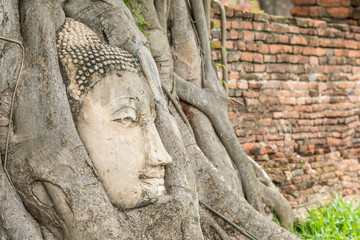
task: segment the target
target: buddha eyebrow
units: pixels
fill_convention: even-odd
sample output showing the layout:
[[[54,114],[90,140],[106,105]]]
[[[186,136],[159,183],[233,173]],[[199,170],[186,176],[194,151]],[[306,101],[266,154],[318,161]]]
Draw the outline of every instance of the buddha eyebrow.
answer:
[[[114,114],[124,108],[128,106],[129,107],[136,109],[139,102],[139,100],[137,97],[129,96],[124,96],[117,98],[114,100],[105,105],[104,107],[109,108],[107,109],[111,110],[112,114]]]

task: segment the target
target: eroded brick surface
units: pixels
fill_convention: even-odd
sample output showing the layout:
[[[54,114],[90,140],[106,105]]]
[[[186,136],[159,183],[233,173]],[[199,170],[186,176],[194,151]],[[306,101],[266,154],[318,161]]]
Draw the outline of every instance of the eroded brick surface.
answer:
[[[281,190],[293,207],[299,209],[331,194],[341,194],[348,196],[359,193],[360,187],[360,46],[360,27],[330,23],[319,20],[277,17],[265,14],[243,12],[235,9],[232,17],[228,17],[228,25],[233,26],[229,31],[227,49],[229,53],[228,66],[230,81],[230,95],[242,104],[229,104],[229,115],[238,139],[242,143],[244,150],[262,166]],[[329,8],[339,3],[348,6],[344,0],[322,0],[318,3]],[[220,54],[213,54],[216,62],[220,61]],[[220,17],[216,12],[214,16],[217,22]],[[214,42],[221,42],[215,38]],[[314,1],[306,1],[313,4]]]

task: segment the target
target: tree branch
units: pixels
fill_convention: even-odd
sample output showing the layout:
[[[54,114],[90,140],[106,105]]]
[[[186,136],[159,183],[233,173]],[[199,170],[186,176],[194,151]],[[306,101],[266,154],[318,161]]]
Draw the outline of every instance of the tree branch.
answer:
[[[156,10],[159,20],[160,23],[164,30],[165,29],[166,31],[167,27],[167,22],[170,6],[170,4],[171,0],[155,0],[154,4],[156,9]]]
[[[208,104],[207,97],[207,96],[204,90],[188,82],[175,73],[174,72],[175,85],[176,91],[178,95],[182,100],[191,104],[201,110],[201,109],[205,109]]]
[[[189,130],[194,137],[194,133],[192,128],[189,122],[186,117],[184,112],[182,110],[177,101],[172,95],[166,88],[163,84],[162,87],[164,91],[170,100],[173,104],[175,108],[181,117],[182,119],[189,129]]]
[[[3,40],[14,43],[20,46],[22,54],[21,62],[20,67],[13,92],[10,108],[9,118],[9,122],[7,135],[5,147],[5,155],[4,162],[2,162],[2,165],[8,179],[11,185],[13,186],[13,184],[9,174],[7,170],[8,153],[9,147],[11,128],[13,116],[13,112],[16,94],[20,79],[23,67],[24,61],[24,48],[22,44],[18,41],[11,39],[3,37],[0,37],[1,40]]]
[[[196,25],[197,32],[199,36],[201,49],[204,51],[204,70],[205,74],[204,79],[204,84],[205,88],[211,89],[219,94],[224,94],[224,90],[220,84],[217,78],[216,73],[212,64],[211,57],[211,52],[209,38],[209,34],[207,30],[207,25],[205,15],[204,7],[201,1],[197,0],[191,0],[192,11]]]
[[[246,154],[238,141],[227,115],[226,100],[216,94],[207,91],[203,89],[200,89],[192,84],[184,80],[179,76],[175,74],[176,88],[179,98],[196,107],[208,116],[214,127],[216,132],[234,163],[239,171],[245,195],[249,203],[257,210],[261,213],[264,213],[261,197],[254,170]]]
[[[223,48],[226,48],[226,17],[225,8],[221,1],[215,0],[214,1],[214,3],[218,4],[219,8],[220,8],[221,18],[221,44]],[[225,81],[226,84],[225,89],[226,95],[227,97],[229,93],[228,83],[228,79],[227,60],[227,56],[226,52],[222,49],[221,50],[222,68],[223,77],[222,80]]]
[[[253,235],[249,233],[244,229],[234,223],[227,218],[211,207],[205,203],[201,201],[199,202],[206,207],[209,210],[216,215],[221,218],[229,224],[239,231],[244,235],[250,239],[253,240],[257,240]]]
[[[206,22],[207,27],[207,31],[209,35],[208,37],[210,38],[210,16],[211,4],[211,0],[203,0],[204,10]]]

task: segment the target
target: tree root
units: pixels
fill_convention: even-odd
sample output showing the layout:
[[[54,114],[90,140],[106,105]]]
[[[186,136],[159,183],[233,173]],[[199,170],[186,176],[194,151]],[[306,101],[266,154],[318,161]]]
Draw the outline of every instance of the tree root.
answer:
[[[201,201],[199,201],[199,202],[214,214],[221,218],[236,229],[251,240],[256,240],[256,238],[251,234],[244,229],[239,226],[233,222],[231,221],[223,215],[221,214],[217,211],[208,205]]]
[[[205,113],[214,126],[214,128],[223,144],[232,160],[236,166],[239,172],[243,186],[244,193],[248,201],[255,209],[261,213],[264,213],[259,186],[258,186],[255,173],[248,158],[237,139],[227,115],[226,100],[214,93],[198,87],[184,80],[175,73],[175,78],[176,90],[180,99],[192,105]]]
[[[224,230],[215,222],[212,219],[207,212],[202,209],[200,209],[200,214],[201,218],[202,228],[204,232],[204,234],[206,234],[210,235],[210,228],[212,228],[221,239],[222,240],[231,240],[231,239],[228,235],[225,230]],[[209,236],[208,236],[209,238],[211,237]]]
[[[218,1],[219,0],[214,0],[214,4],[215,3],[219,6],[221,15],[221,46],[225,48],[226,46],[226,17],[225,8],[222,2]],[[222,79],[225,83],[225,88],[226,96],[230,95],[229,94],[228,79],[227,60],[227,56],[226,52],[222,49],[221,50],[222,70],[223,75]]]
[[[13,116],[13,112],[16,94],[20,79],[24,63],[24,56],[25,58],[24,51],[24,46],[18,41],[11,39],[3,37],[0,37],[0,40],[8,41],[9,42],[14,43],[20,46],[21,48],[22,55],[20,67],[18,74],[13,92],[10,108],[9,119],[9,123],[6,141],[5,148],[5,154],[4,161],[2,162],[0,161],[3,167],[5,173],[12,187],[13,186],[14,187],[13,183],[7,170],[7,165],[9,149],[10,136]]]
[[[247,156],[238,142],[227,116],[221,111],[214,112],[210,109],[214,109],[218,110],[225,107],[220,105],[213,93],[211,96],[206,90],[197,87],[187,82],[177,75],[175,75],[176,85],[177,86],[176,90],[180,98],[198,108],[208,116],[226,149],[237,167],[240,174],[243,185],[243,189],[248,202],[257,210],[261,213],[265,213],[262,202],[274,209],[280,220],[282,226],[287,228],[293,221],[293,215],[291,207],[286,200],[276,188],[264,171],[251,159]],[[256,179],[259,178],[260,182]]]
[[[168,97],[181,117],[184,122],[187,126],[192,135],[194,136],[194,133],[192,128],[190,124],[180,106],[178,103],[178,102],[167,89],[162,83],[162,87],[165,93]]]
[[[264,203],[272,209],[273,209],[275,213],[279,219],[282,227],[288,229],[293,224],[294,220],[294,215],[291,207],[275,185],[270,178],[266,173],[253,159],[249,157],[249,159],[253,165],[255,172],[257,177],[260,182],[259,184],[261,189],[261,193],[263,198]]]

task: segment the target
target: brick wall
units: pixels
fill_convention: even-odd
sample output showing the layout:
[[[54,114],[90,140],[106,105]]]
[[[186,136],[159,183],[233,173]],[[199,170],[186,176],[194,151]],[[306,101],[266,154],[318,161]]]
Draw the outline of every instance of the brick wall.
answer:
[[[360,191],[360,117],[360,27],[355,26],[330,24],[324,21],[270,16],[266,14],[245,12],[238,10],[227,9],[227,42],[230,97],[235,101],[229,104],[229,116],[239,140],[247,153],[261,165],[279,187],[294,208],[301,208],[331,194],[353,195]],[[218,39],[220,34],[217,30],[212,29],[213,44],[221,45]],[[220,27],[219,13],[216,9],[212,20]],[[220,50],[214,48],[213,57],[218,63],[220,58]],[[222,72],[219,67],[219,77]]]
[[[258,11],[259,10],[259,6],[258,1],[253,1],[253,3],[252,4],[251,0],[219,0],[226,6],[235,9],[239,9],[249,11],[254,10]]]
[[[313,18],[322,19],[331,22],[339,22],[348,23],[354,25],[359,25],[360,13],[360,0],[291,0],[294,6],[291,10],[291,14],[294,16],[303,17],[309,17]]]

